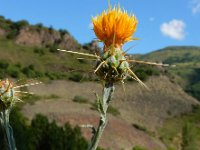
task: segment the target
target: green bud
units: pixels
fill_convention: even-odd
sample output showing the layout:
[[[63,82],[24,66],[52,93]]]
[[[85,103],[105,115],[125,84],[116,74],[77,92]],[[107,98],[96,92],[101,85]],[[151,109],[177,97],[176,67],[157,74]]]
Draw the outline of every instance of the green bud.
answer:
[[[127,67],[129,67],[129,66],[128,62],[127,62],[123,52],[121,49],[117,48],[110,47],[110,49],[107,49],[102,56],[100,61],[97,62],[96,68],[98,68],[96,72],[96,73],[100,78],[101,79],[105,81],[112,82],[117,82],[122,80],[126,78],[127,72]],[[101,65],[100,67],[98,66]]]
[[[0,79],[0,111],[5,110],[3,109],[7,109],[11,107],[12,107],[12,104],[13,106],[15,99],[15,95],[14,97],[15,93],[14,91],[13,84],[8,80],[3,80],[1,81]]]

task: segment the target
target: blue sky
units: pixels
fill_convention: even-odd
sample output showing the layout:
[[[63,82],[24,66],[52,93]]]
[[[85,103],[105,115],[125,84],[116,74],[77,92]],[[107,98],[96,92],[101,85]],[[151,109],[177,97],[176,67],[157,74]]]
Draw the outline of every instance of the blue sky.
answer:
[[[140,38],[140,40],[128,43],[123,47],[126,49],[131,46],[136,45],[129,53],[145,53],[168,46],[175,45],[191,45],[200,46],[200,0],[111,0],[112,5],[120,3],[121,6],[129,12],[135,14],[139,21],[137,30],[134,36]],[[79,43],[85,43],[89,42],[95,38],[95,35],[92,30],[91,25],[91,17],[99,14],[108,7],[107,0],[79,0],[74,1],[64,0],[16,0],[2,0],[0,6],[0,15],[12,20],[16,21],[24,19],[29,21],[32,24],[41,23],[47,26],[52,26],[57,29],[66,29],[77,39]]]

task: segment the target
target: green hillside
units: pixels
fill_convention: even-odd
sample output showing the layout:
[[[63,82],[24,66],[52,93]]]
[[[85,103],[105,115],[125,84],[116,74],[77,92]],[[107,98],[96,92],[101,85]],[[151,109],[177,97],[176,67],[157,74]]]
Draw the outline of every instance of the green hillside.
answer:
[[[85,61],[78,61],[74,55],[68,54],[68,55],[61,53],[55,52],[51,52],[50,49],[42,47],[37,47],[20,45],[16,44],[11,40],[1,38],[0,41],[0,78],[4,78],[10,76],[14,78],[39,78],[44,79],[42,78],[57,79],[67,79],[70,77],[70,73],[75,70],[82,70],[82,68],[89,69],[90,69],[90,65]]]
[[[155,51],[154,52],[143,55],[138,56],[136,59],[140,59],[150,61],[167,63],[173,66],[167,68],[167,70],[171,79],[180,85],[185,91],[199,100],[200,100],[200,47],[188,46],[175,46],[173,47],[167,47],[163,49]]]
[[[80,80],[84,78],[80,72],[82,72],[84,67],[84,71],[90,71],[91,67],[91,62],[84,60],[77,60],[77,56],[70,54],[65,54],[56,50],[59,48],[63,49],[74,50],[84,52],[88,52],[89,48],[85,49],[65,30],[55,30],[51,27],[48,28],[43,26],[42,24],[30,25],[27,21],[23,21],[13,22],[0,16],[0,78],[12,77],[13,78],[37,78],[42,80],[55,79],[65,79]],[[87,75],[85,78],[88,78]]]

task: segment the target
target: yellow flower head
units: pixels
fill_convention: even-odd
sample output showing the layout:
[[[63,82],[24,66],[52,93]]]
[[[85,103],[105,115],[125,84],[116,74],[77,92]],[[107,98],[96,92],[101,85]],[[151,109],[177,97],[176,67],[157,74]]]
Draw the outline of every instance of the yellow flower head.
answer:
[[[113,44],[114,47],[120,47],[126,42],[133,40],[132,36],[136,30],[136,27],[138,22],[137,18],[133,15],[128,15],[126,11],[121,9],[120,7],[116,8],[117,7],[111,8],[111,7],[106,11],[105,11],[100,15],[92,18],[93,25],[95,34],[104,44],[107,47],[111,46]]]

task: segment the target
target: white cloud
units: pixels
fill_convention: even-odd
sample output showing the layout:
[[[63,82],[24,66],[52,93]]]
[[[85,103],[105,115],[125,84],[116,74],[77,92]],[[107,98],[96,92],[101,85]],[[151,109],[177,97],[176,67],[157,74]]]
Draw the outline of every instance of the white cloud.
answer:
[[[191,0],[192,9],[192,13],[195,14],[199,13],[200,11],[200,0]]]
[[[163,23],[160,27],[160,29],[163,34],[164,35],[176,40],[183,40],[185,36],[185,27],[186,27],[185,23],[181,20],[174,19],[168,22]]]
[[[192,13],[195,14],[199,13],[200,11],[200,0],[190,0],[190,6],[192,10]]]

